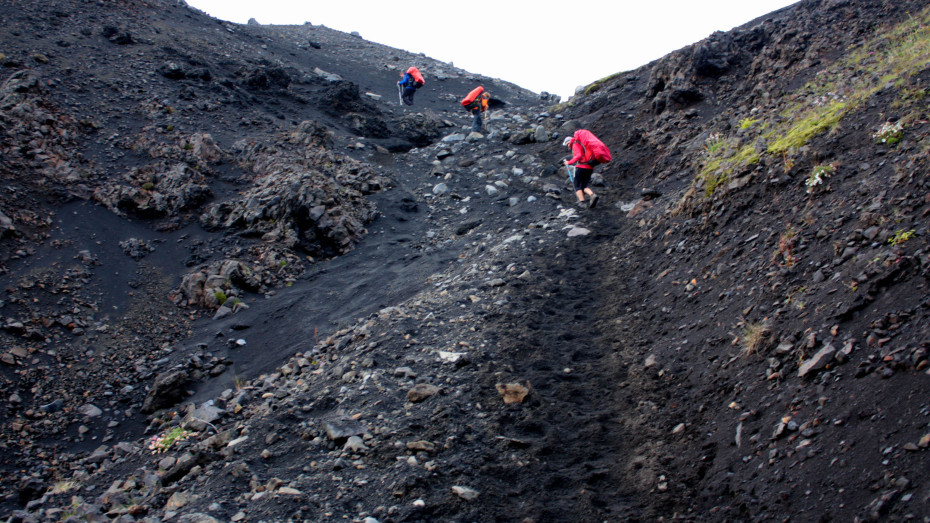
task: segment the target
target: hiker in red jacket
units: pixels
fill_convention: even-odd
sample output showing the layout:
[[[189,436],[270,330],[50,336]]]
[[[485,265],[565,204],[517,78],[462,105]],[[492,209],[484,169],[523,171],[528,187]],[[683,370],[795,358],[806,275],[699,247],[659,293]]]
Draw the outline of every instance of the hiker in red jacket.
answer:
[[[563,145],[571,148],[573,155],[571,159],[565,160],[564,164],[570,168],[574,165],[574,174],[572,178],[573,187],[575,191],[578,201],[577,206],[584,208],[593,208],[596,206],[599,196],[592,191],[588,185],[592,176],[595,162],[587,163],[585,161],[586,151],[580,140],[578,140],[573,136],[563,139]],[[585,195],[590,196],[590,202],[585,202]]]
[[[474,117],[471,131],[480,133],[483,129],[483,122],[481,113],[487,110],[490,98],[490,94],[484,90],[483,86],[479,86],[469,92],[467,96],[460,102],[465,109],[472,113]]]

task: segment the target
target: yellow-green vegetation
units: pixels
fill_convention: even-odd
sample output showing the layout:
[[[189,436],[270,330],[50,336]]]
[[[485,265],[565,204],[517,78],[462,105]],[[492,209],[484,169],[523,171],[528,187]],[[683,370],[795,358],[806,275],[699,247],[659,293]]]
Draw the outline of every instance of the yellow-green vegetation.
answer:
[[[778,136],[767,148],[767,152],[777,155],[787,153],[808,143],[811,138],[833,129],[839,122],[853,107],[848,102],[836,101],[824,106],[810,109],[806,115],[799,120],[795,121],[791,127],[785,131],[775,130],[770,133],[770,137]]]
[[[743,118],[739,124],[739,128],[744,130],[750,128],[754,125],[759,122],[759,119],[749,118]]]
[[[928,94],[928,90],[925,88],[917,86],[912,86],[905,84],[901,89],[898,99],[892,102],[891,106],[893,109],[900,110],[906,108],[911,107],[924,100]]]
[[[763,322],[746,323],[742,329],[741,340],[743,348],[743,354],[747,356],[756,353],[759,349],[763,347],[767,339],[769,332],[769,328],[767,324]]]
[[[592,94],[600,89],[607,83],[623,74],[624,73],[620,72],[608,76],[592,83],[585,88],[584,93],[586,95]]]
[[[150,182],[147,182],[143,184],[142,187],[144,190],[151,191],[154,187],[154,183]]]
[[[705,196],[712,196],[718,187],[727,183],[733,174],[739,172],[747,167],[758,163],[761,155],[753,144],[739,145],[738,141],[732,141],[721,139],[715,134],[710,137],[705,148],[704,161],[698,178],[703,181]]]
[[[916,231],[912,230],[906,231],[902,230],[898,230],[891,239],[889,238],[888,242],[895,246],[903,243],[911,239]]]
[[[930,66],[930,5],[917,15],[894,27],[879,33],[853,50],[831,67],[820,72],[816,78],[788,96],[793,101],[777,115],[767,117],[761,113],[752,118],[743,118],[738,125],[743,143],[756,144],[739,146],[735,139],[714,134],[714,142],[707,141],[697,169],[696,184],[703,183],[705,195],[709,197],[734,174],[758,162],[764,153],[784,160],[786,172],[793,166],[800,150],[814,138],[837,128],[845,117],[863,105],[874,95],[891,85],[901,90],[895,108],[905,114],[898,122],[888,124],[871,136],[878,142],[890,145],[900,140],[908,124],[920,114],[921,101],[928,94],[926,90],[911,85],[914,76]],[[817,166],[808,181],[808,188],[818,185],[832,173],[831,166]],[[595,90],[601,86],[596,82],[588,88]]]
[[[226,302],[227,298],[226,293],[221,290],[217,290],[214,294],[219,304],[222,305]]]
[[[917,16],[874,38],[850,53],[832,68],[820,74],[817,79],[800,89],[801,99],[781,114],[787,119],[786,123],[772,131],[769,136],[773,140],[768,149],[770,153],[779,154],[804,145],[812,138],[836,127],[842,118],[889,84],[902,88],[909,85],[910,78],[930,65],[930,6]],[[903,89],[902,96],[918,101],[922,96],[913,96],[913,90]],[[907,103],[901,99],[897,103]]]

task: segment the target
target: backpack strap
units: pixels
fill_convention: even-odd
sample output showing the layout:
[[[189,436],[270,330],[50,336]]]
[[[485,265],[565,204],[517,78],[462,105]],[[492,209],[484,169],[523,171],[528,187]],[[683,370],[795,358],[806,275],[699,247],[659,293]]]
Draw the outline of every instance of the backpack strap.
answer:
[[[582,163],[588,163],[588,158],[589,154],[587,149],[581,140],[575,139],[573,138],[574,143],[578,143],[582,149],[583,152],[581,158],[579,162]]]

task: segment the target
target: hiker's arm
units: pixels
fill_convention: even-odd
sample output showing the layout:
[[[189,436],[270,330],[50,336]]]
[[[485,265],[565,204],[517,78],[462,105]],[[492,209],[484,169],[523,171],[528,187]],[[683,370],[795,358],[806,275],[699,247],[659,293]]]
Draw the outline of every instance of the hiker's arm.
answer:
[[[572,147],[573,157],[565,162],[567,166],[568,165],[574,164],[581,160],[583,152],[582,147],[576,147],[574,144]]]

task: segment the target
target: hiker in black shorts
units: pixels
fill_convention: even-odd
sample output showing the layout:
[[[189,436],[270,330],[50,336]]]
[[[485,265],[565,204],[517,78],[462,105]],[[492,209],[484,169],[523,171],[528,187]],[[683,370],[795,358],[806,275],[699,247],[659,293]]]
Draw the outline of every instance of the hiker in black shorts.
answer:
[[[573,154],[572,158],[564,162],[566,166],[575,165],[574,175],[572,178],[573,186],[578,200],[577,204],[579,207],[592,209],[596,206],[599,196],[590,189],[589,185],[593,171],[593,166],[587,163],[580,163],[585,154],[585,150],[581,143],[573,137],[566,137],[563,142],[563,145],[568,146],[572,149]],[[590,196],[590,202],[585,202],[585,195]]]

